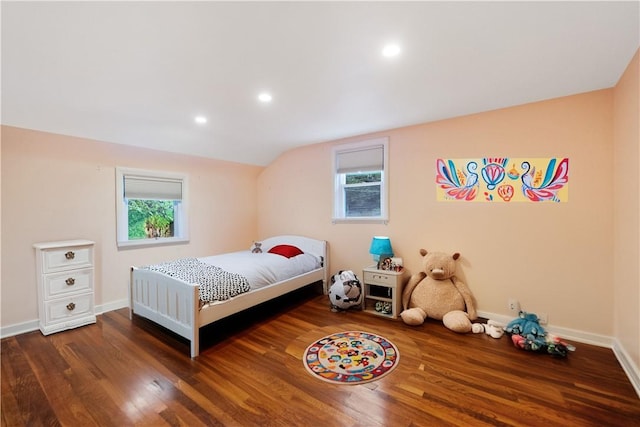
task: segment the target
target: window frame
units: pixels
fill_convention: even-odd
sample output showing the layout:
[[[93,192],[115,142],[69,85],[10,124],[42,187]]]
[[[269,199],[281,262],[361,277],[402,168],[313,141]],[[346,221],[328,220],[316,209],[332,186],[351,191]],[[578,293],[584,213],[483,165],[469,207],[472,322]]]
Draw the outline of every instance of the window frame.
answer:
[[[333,197],[333,206],[332,223],[380,223],[387,224],[389,220],[389,209],[388,205],[389,197],[389,172],[388,149],[389,137],[382,137],[356,142],[337,145],[332,148],[332,172],[334,184]],[[348,186],[346,183],[346,173],[338,173],[338,158],[340,154],[358,151],[372,150],[381,147],[383,151],[382,160],[382,170],[364,170],[360,172],[381,172],[380,185],[380,215],[376,216],[370,216],[348,217],[346,215],[344,188]]]
[[[150,247],[154,246],[189,243],[188,186],[188,175],[181,173],[138,169],[123,167],[116,167],[116,240],[118,249],[129,248]],[[130,240],[128,236],[129,234],[128,201],[125,197],[125,188],[124,183],[125,177],[132,177],[149,178],[155,180],[180,181],[182,186],[182,192],[180,202],[178,206],[174,211],[174,237],[160,237]],[[154,199],[144,199],[147,200],[156,200]]]

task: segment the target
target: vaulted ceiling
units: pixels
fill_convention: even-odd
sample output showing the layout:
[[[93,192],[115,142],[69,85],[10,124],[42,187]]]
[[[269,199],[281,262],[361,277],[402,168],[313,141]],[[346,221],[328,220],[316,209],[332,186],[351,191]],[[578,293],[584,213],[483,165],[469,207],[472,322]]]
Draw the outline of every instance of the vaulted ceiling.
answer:
[[[639,2],[263,2],[2,2],[2,124],[94,139],[264,166],[292,147],[611,87],[616,83],[640,44]],[[400,47],[397,56],[386,57],[380,52],[390,42]],[[270,93],[271,102],[258,101],[259,94]],[[198,115],[207,123],[194,122]]]

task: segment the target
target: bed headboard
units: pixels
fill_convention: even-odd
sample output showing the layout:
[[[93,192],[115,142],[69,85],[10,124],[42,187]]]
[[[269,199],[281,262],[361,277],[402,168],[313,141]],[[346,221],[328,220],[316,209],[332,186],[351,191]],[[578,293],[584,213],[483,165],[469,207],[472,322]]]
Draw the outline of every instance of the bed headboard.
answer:
[[[302,236],[292,235],[281,235],[272,237],[262,240],[262,250],[266,252],[276,245],[285,244],[296,246],[306,253],[311,253],[326,258],[326,241],[314,239]]]
[[[286,244],[295,246],[299,248],[304,252],[313,254],[322,257],[325,278],[324,281],[324,290],[327,294],[329,274],[328,270],[329,268],[327,242],[323,240],[319,240],[302,236],[294,235],[282,235],[267,238],[261,241],[262,243],[262,250],[266,252],[273,247],[280,244]]]

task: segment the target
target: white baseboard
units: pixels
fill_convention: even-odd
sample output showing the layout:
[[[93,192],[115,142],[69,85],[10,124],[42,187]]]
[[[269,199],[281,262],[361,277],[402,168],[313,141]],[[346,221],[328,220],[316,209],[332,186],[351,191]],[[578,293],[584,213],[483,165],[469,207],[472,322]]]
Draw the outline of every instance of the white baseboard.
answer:
[[[0,327],[0,339],[34,331],[39,330],[39,319],[35,319],[26,322]],[[96,306],[95,311],[97,315],[110,311],[117,310],[117,309],[129,307],[129,299],[122,299],[116,301]]]
[[[612,337],[606,336],[568,328],[559,327],[552,325],[542,325],[545,330],[566,340],[584,343],[608,348],[612,348],[613,341]],[[515,318],[513,317],[488,312],[478,311],[478,316],[484,318],[494,320],[505,325]]]
[[[558,327],[551,325],[542,325],[547,331],[569,341],[573,341],[607,348],[611,348],[620,364],[633,386],[640,399],[640,372],[639,367],[634,364],[633,361],[617,339],[607,336],[568,328]],[[492,313],[479,311],[478,316],[484,318],[493,320],[506,325],[514,318],[508,316]]]
[[[626,351],[621,345],[617,339],[614,339],[612,348],[615,355],[631,382],[639,398],[640,398],[640,371],[638,367],[634,364],[631,358]]]
[[[34,331],[39,329],[39,319],[29,321],[25,322],[7,326],[2,326],[0,329],[0,338],[5,338],[25,333]]]
[[[129,299],[122,299],[116,301],[96,306],[96,314],[101,314],[107,312],[129,307]]]

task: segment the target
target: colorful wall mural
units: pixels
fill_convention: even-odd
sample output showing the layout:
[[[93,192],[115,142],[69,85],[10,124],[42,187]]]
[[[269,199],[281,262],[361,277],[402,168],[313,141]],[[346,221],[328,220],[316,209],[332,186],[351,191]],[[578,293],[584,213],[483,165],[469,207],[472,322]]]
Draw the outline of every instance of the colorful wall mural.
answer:
[[[438,159],[436,161],[436,193],[438,201],[491,202],[568,202],[569,158],[492,158],[470,159]]]

